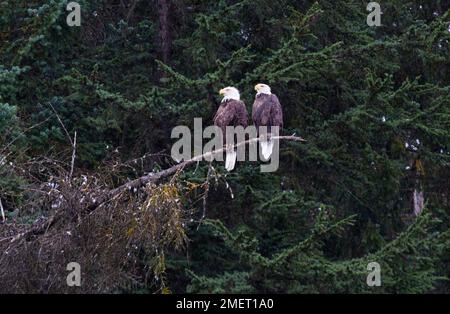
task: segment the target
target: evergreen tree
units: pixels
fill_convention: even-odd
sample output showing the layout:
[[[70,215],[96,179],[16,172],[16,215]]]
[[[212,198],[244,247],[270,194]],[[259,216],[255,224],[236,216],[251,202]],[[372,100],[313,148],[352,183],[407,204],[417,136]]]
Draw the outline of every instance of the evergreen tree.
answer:
[[[193,126],[194,117],[203,117],[203,126],[209,125],[220,101],[218,89],[231,85],[238,87],[250,112],[254,97],[253,85],[262,82],[270,85],[281,101],[285,115],[283,134],[298,134],[308,142],[281,142],[280,169],[274,173],[259,173],[259,162],[239,162],[234,172],[226,174],[222,164],[201,162],[195,169],[185,169],[168,184],[186,192],[182,203],[189,219],[181,223],[180,194],[152,186],[159,196],[166,195],[171,219],[153,220],[147,238],[140,223],[136,240],[154,241],[159,250],[156,255],[151,244],[143,242],[135,264],[123,266],[138,283],[138,290],[129,289],[126,282],[106,283],[102,291],[224,292],[329,293],[399,293],[448,292],[450,204],[450,10],[448,1],[435,0],[426,2],[389,0],[381,2],[381,27],[369,27],[366,22],[368,1],[221,0],[217,1],[81,1],[82,27],[69,27],[66,23],[66,0],[30,1],[21,0],[0,2],[0,196],[9,217],[29,225],[37,214],[48,217],[53,209],[36,205],[33,189],[52,182],[58,172],[69,169],[73,151],[68,139],[77,132],[75,176],[92,175],[111,189],[147,173],[174,165],[170,157],[172,127],[179,125]],[[371,288],[366,283],[369,262],[380,263],[383,285]],[[140,213],[146,197],[128,197],[121,205],[129,212]],[[131,230],[124,216],[120,226],[115,229],[124,246],[128,243],[121,232]],[[160,240],[155,234],[166,227],[177,232],[176,241],[166,234]],[[185,231],[189,241],[183,252],[172,249],[180,247]],[[424,197],[424,206],[412,206],[418,194]],[[147,280],[151,268],[160,281]],[[106,263],[112,251],[107,251],[99,263]],[[96,274],[97,265],[91,265],[90,274]]]

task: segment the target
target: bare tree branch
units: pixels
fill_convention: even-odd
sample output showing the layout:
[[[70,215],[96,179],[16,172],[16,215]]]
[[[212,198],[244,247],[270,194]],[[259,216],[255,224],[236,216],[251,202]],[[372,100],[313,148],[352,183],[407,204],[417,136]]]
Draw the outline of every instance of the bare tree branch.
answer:
[[[4,210],[2,203],[1,197],[0,199],[0,207],[1,215],[4,223],[6,220]]]
[[[66,134],[70,142],[72,147],[73,147],[74,143],[68,131],[65,126],[56,110],[53,105],[49,102],[49,106],[51,107],[57,118],[59,122]]]
[[[69,181],[71,181],[73,175],[74,165],[76,154],[76,149],[77,137],[77,133],[75,130],[73,143],[72,150],[71,168],[69,176]]]
[[[61,119],[59,115],[54,107],[51,103],[48,103],[52,109],[56,116],[59,122],[66,134],[72,147],[72,151],[71,168],[69,176],[69,182],[72,178],[73,172],[75,159],[76,153],[76,140],[77,134],[75,130],[74,138],[73,140]]]
[[[21,134],[12,139],[6,146],[4,146],[0,152],[0,154],[2,154],[13,144],[22,136],[29,131],[45,123],[51,119],[51,117],[49,117],[44,120],[28,128],[21,132]]]
[[[196,156],[164,170],[154,173],[153,172],[138,178],[109,191],[102,196],[94,200],[91,200],[91,203],[88,207],[88,212],[92,212],[107,202],[116,198],[124,191],[142,187],[149,183],[156,183],[163,179],[172,175],[188,167],[193,165],[202,160],[212,160],[212,157],[218,154],[222,154],[226,149],[225,147]],[[61,218],[65,216],[63,212],[57,212],[56,214],[45,221],[33,226],[28,230],[15,236],[10,242],[13,242],[23,238],[28,239],[33,236],[36,236],[44,233]],[[307,142],[303,138],[292,135],[290,136],[273,136],[272,140],[281,140],[301,142]],[[235,148],[259,141],[259,138],[254,138],[240,142],[234,145]]]
[[[150,173],[141,177],[131,181],[115,189],[111,190],[110,194],[114,195],[126,189],[130,190],[134,188],[138,188],[149,183],[155,183],[166,177],[172,175],[181,169],[184,169],[194,164],[198,161],[205,160],[210,160],[216,155],[221,154],[227,149],[221,148],[210,152],[208,152],[203,154],[182,162],[176,165],[164,170],[154,173]],[[275,140],[283,140],[292,141],[307,142],[303,138],[296,136],[292,135],[290,136],[273,136],[272,139]],[[252,143],[259,141],[259,138],[252,138],[252,139],[240,142],[234,145],[235,148]]]
[[[140,0],[136,0],[134,1],[133,1],[128,12],[126,17],[126,21],[129,22],[130,18],[132,17],[137,4],[139,1]]]

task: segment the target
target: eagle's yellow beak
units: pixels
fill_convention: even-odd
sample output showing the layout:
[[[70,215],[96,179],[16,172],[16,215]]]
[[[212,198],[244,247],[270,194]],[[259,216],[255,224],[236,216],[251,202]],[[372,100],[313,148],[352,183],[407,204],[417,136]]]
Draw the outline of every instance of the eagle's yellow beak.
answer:
[[[255,85],[254,89],[256,90],[254,91],[258,91],[260,87],[260,84],[256,84],[258,85]]]
[[[220,95],[224,95],[225,93],[225,89],[221,89],[219,92]]]

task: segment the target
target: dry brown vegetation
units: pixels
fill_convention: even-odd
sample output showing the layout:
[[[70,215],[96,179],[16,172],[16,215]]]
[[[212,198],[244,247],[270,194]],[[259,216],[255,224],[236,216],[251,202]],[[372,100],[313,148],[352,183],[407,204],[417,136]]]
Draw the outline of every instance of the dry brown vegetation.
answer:
[[[49,205],[54,209],[53,215],[48,218],[40,217],[30,226],[17,223],[5,223],[1,229],[0,249],[3,253],[0,258],[0,277],[2,281],[0,292],[4,293],[17,292],[21,293],[82,292],[112,292],[132,284],[139,286],[142,282],[153,283],[156,290],[164,287],[164,255],[166,250],[182,248],[186,240],[184,229],[187,217],[182,202],[182,192],[175,176],[168,182],[157,186],[151,182],[138,190],[124,190],[91,211],[88,206],[94,199],[102,197],[103,188],[96,184],[96,178],[86,178],[71,184],[64,180],[56,181],[52,188],[48,187],[44,198],[38,201],[42,206]],[[67,286],[66,281],[67,272],[65,268],[69,262],[76,262],[82,265],[82,287],[77,290]],[[147,261],[147,265],[140,265],[138,261]]]
[[[187,241],[185,229],[188,223],[194,222],[195,213],[189,203],[188,199],[202,199],[205,207],[210,180],[218,174],[212,175],[210,170],[203,184],[184,182],[180,179],[180,175],[185,168],[195,164],[207,155],[222,153],[224,149],[219,149],[214,152],[199,156],[158,172],[150,173],[112,189],[105,184],[109,180],[104,177],[83,175],[72,178],[57,161],[43,160],[28,165],[50,172],[58,173],[58,176],[47,176],[48,180],[29,190],[34,190],[24,206],[30,212],[47,213],[38,217],[31,224],[17,221],[6,221],[0,229],[0,277],[2,281],[0,293],[96,293],[137,291],[141,286],[152,287],[155,292],[165,292],[165,251],[182,249]],[[82,285],[78,288],[69,287],[66,282],[67,271],[66,267],[69,262],[78,262],[81,266],[82,276]],[[298,141],[304,140],[294,136],[285,136],[278,139]],[[236,144],[245,145],[248,141]],[[204,218],[204,211],[199,222]],[[196,193],[199,189],[204,193]]]

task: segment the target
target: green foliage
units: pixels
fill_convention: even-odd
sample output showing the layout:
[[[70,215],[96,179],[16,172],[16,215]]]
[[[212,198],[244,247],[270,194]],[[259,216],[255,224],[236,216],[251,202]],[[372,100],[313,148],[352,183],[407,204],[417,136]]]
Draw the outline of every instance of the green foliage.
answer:
[[[331,259],[323,255],[324,239],[336,235],[341,236],[346,227],[355,221],[350,217],[331,223],[324,222],[324,216],[322,211],[318,216],[310,234],[301,242],[268,257],[261,255],[257,239],[247,236],[243,233],[233,234],[219,221],[208,221],[206,226],[211,226],[215,234],[224,239],[225,245],[237,251],[241,262],[245,266],[246,272],[225,273],[215,278],[203,277],[190,273],[193,278],[189,291],[199,293],[219,292],[224,293],[250,293],[257,291],[268,293],[401,293],[424,293],[433,288],[436,281],[446,279],[438,276],[436,270],[448,247],[450,232],[428,232],[436,222],[429,213],[419,216],[417,220],[396,238],[379,250],[363,257],[346,260]],[[382,272],[382,286],[373,288],[367,285],[365,281],[368,273],[367,266],[370,262],[376,262],[380,264]]]
[[[449,261],[450,111],[450,9],[445,1],[426,2],[390,0],[382,2],[382,27],[367,27],[366,3],[359,1],[230,0],[210,1],[170,1],[168,44],[170,48],[167,60],[161,52],[160,17],[154,2],[137,1],[134,8],[122,1],[78,1],[82,8],[82,28],[69,28],[65,22],[67,1],[17,1],[0,1],[0,197],[6,198],[8,210],[17,207],[25,196],[22,189],[31,179],[19,170],[19,165],[43,156],[63,159],[66,167],[70,160],[71,147],[64,129],[55,114],[55,110],[71,137],[77,131],[76,173],[102,172],[106,163],[115,169],[110,182],[117,184],[138,175],[136,169],[116,170],[116,165],[149,153],[170,153],[172,128],[177,125],[192,126],[194,117],[202,117],[204,126],[210,123],[219,102],[218,90],[225,86],[237,86],[250,112],[254,96],[253,85],[262,82],[269,84],[283,105],[285,134],[296,134],[308,139],[305,143],[281,142],[280,169],[274,173],[260,173],[258,162],[239,163],[234,172],[226,174],[222,164],[214,163],[215,170],[221,175],[209,190],[205,208],[207,219],[198,226],[197,216],[187,228],[189,243],[186,254],[167,252],[158,267],[165,270],[167,291],[220,293],[224,292],[391,293],[448,292]],[[382,286],[373,288],[366,286],[367,264],[373,260],[382,266]],[[207,165],[201,163],[196,170],[184,169],[183,180],[202,187],[208,172]],[[411,204],[414,190],[424,191],[426,212],[415,218]],[[140,173],[171,166],[174,162],[168,158],[141,164]],[[202,192],[195,191],[187,203],[203,213]],[[138,291],[150,291],[154,287],[141,280]],[[143,268],[156,262],[142,260]]]
[[[20,121],[17,115],[19,108],[15,105],[11,105],[7,102],[15,103],[17,98],[18,90],[18,82],[17,77],[27,70],[17,67],[13,67],[9,70],[0,65],[0,194],[7,207],[12,207],[18,204],[23,197],[21,187],[25,182],[24,178],[14,169],[15,162],[20,160],[22,155],[21,151],[24,147],[25,143],[24,135],[21,129]]]

